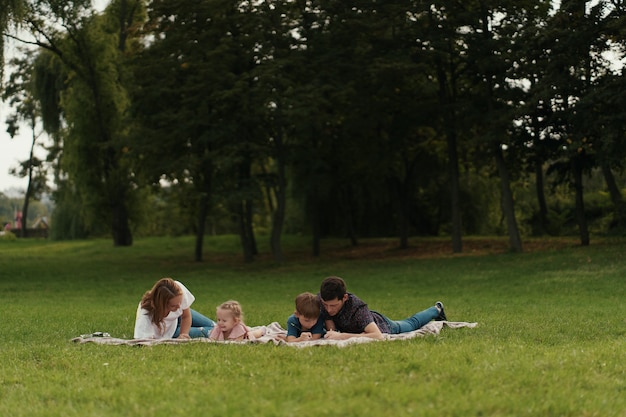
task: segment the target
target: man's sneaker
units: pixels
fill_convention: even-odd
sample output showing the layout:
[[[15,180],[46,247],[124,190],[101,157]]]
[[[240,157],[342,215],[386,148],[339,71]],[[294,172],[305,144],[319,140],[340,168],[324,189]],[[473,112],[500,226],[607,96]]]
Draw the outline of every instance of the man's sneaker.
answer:
[[[437,301],[435,304],[436,307],[439,311],[439,315],[434,319],[437,321],[447,321],[447,318],[445,314],[444,307],[443,303],[441,301]]]

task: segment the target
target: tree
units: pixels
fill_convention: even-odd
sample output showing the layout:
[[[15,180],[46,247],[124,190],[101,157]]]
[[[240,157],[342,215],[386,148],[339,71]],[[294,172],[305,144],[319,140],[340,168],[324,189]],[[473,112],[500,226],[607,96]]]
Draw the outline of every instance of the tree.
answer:
[[[292,165],[295,136],[295,127],[299,121],[290,116],[290,109],[299,102],[294,97],[294,90],[298,84],[299,64],[299,40],[293,35],[299,28],[301,17],[296,3],[288,1],[261,2],[258,13],[262,15],[261,23],[255,32],[261,35],[257,46],[258,54],[258,64],[254,70],[254,76],[258,81],[256,85],[258,92],[265,101],[259,104],[264,113],[263,125],[266,129],[266,136],[258,149],[265,149],[256,157],[259,171],[257,176],[265,192],[265,201],[271,217],[270,247],[275,261],[281,263],[285,261],[281,240],[287,210],[288,188],[288,171]]]
[[[260,148],[259,138],[266,139],[263,133],[264,97],[257,96],[256,78],[251,74],[256,65],[254,50],[257,39],[251,35],[256,27],[255,10],[246,10],[245,5],[220,0],[195,3],[171,1],[153,1],[144,35],[155,39],[144,49],[134,62],[136,86],[133,97],[135,105],[137,157],[141,159],[142,174],[155,184],[163,178],[175,186],[183,185],[194,190],[189,197],[195,206],[196,261],[202,261],[202,250],[207,218],[212,210],[221,204],[227,207],[237,222],[245,260],[250,262],[256,251],[252,226],[252,201],[261,194],[251,177],[255,155]],[[164,63],[163,56],[171,57]]]
[[[607,49],[607,39],[604,35],[603,10],[603,2],[588,8],[586,1],[572,0],[562,2],[560,8],[550,20],[544,34],[544,47],[549,58],[546,75],[536,87],[541,92],[549,91],[551,111],[550,123],[553,134],[560,142],[560,153],[550,172],[557,172],[561,181],[568,181],[575,193],[575,212],[581,243],[584,247],[590,243],[589,228],[584,205],[583,177],[590,174],[602,159],[598,151],[602,149],[606,138],[596,133],[601,131],[594,107],[600,104],[590,102],[597,88],[596,84],[607,75],[608,64],[602,55]],[[609,160],[604,158],[605,164]]]
[[[9,62],[13,68],[7,86],[2,95],[2,100],[8,100],[10,105],[14,110],[7,120],[7,130],[13,139],[17,134],[21,123],[26,123],[31,131],[31,145],[28,159],[20,163],[21,167],[20,171],[13,169],[12,174],[28,178],[27,187],[22,208],[23,221],[20,233],[22,237],[27,237],[29,204],[31,199],[37,199],[44,192],[48,190],[46,182],[47,171],[43,161],[39,160],[34,154],[38,139],[42,133],[39,124],[41,113],[39,105],[33,94],[35,86],[33,56],[32,52],[27,51],[23,58],[14,58]]]
[[[440,107],[441,123],[439,128],[445,137],[447,148],[447,162],[450,192],[451,234],[453,252],[458,253],[462,252],[462,216],[460,202],[459,160],[458,145],[461,114],[460,91],[463,73],[466,67],[464,55],[464,46],[459,28],[464,26],[463,22],[457,21],[454,5],[447,2],[441,2],[433,5],[424,4],[426,10],[420,11],[424,13],[425,17],[421,19],[425,26],[422,53],[429,55],[438,86],[438,100]]]
[[[26,4],[25,0],[0,0],[0,33],[3,35],[0,35],[0,87],[4,80],[4,66],[5,36],[8,32],[8,30],[19,26],[22,21],[23,14],[26,9]]]
[[[102,15],[94,14],[91,8],[91,1],[73,1],[73,7],[67,7],[67,2],[50,0],[30,4],[24,18],[25,26],[35,40],[22,42],[33,44],[51,53],[64,67],[66,76],[64,88],[60,93],[62,102],[61,115],[67,127],[63,132],[63,156],[60,161],[61,170],[68,176],[69,186],[76,190],[77,196],[83,203],[83,213],[89,225],[103,220],[109,225],[115,246],[127,246],[132,244],[132,233],[130,227],[133,211],[134,198],[138,198],[137,185],[133,180],[131,161],[128,157],[127,129],[125,117],[128,104],[123,66],[123,55],[129,53],[128,47],[133,24],[142,18],[142,2],[128,0],[113,1]]]
[[[515,49],[517,38],[537,11],[542,9],[537,7],[536,2],[493,2],[480,0],[467,5],[466,13],[470,13],[472,23],[467,26],[468,34],[465,38],[468,48],[468,59],[470,63],[476,99],[475,107],[482,115],[475,120],[479,123],[477,130],[484,139],[485,151],[494,158],[496,171],[500,182],[502,212],[506,220],[510,249],[516,252],[522,252],[522,243],[516,217],[514,200],[511,184],[517,171],[514,167],[520,162],[514,153],[507,153],[504,149],[509,147],[515,114],[513,110],[512,99],[516,94],[517,87],[510,82],[512,64],[517,56]]]
[[[588,126],[591,134],[596,140],[594,141],[597,161],[599,165],[614,207],[614,219],[610,228],[620,231],[626,230],[626,205],[623,198],[621,189],[618,185],[614,172],[624,172],[624,162],[626,158],[626,147],[623,146],[626,132],[623,121],[626,116],[623,111],[626,107],[626,99],[623,94],[615,94],[616,91],[623,91],[626,86],[626,82],[623,76],[608,74],[601,79],[592,92],[583,99],[580,104],[580,111],[588,114]]]

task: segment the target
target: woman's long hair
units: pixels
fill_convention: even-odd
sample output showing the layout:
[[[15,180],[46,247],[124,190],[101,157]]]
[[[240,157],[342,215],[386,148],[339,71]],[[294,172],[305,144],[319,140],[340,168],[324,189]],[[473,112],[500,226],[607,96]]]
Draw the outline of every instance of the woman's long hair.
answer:
[[[151,322],[157,326],[162,328],[164,318],[169,314],[169,310],[168,306],[171,299],[182,294],[182,290],[175,282],[172,278],[163,278],[156,282],[152,289],[146,292],[141,299],[141,307],[149,312],[151,316]]]

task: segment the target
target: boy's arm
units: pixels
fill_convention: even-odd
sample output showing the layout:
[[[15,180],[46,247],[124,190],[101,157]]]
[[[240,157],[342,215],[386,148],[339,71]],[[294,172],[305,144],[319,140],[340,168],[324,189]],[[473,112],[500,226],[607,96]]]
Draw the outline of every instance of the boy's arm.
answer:
[[[310,332],[302,332],[299,337],[291,336],[287,336],[287,342],[289,343],[294,342],[309,341],[319,339],[321,338],[321,334],[313,334]]]
[[[359,334],[338,332],[333,330],[328,331],[325,336],[326,339],[335,340],[344,340],[355,337],[368,337],[373,339],[382,340],[384,337],[380,330],[375,322],[371,322],[365,327],[364,332]]]
[[[316,323],[310,330],[312,336],[311,337],[312,340],[316,340],[322,338],[323,336],[326,332],[325,321],[321,318],[323,317],[319,317]]]
[[[325,332],[323,323],[320,318],[315,326],[308,331],[303,331],[297,330],[293,323],[288,323],[288,334],[286,340],[288,342],[296,342],[316,340],[320,339],[323,336],[324,330]],[[299,332],[300,334],[296,336]]]
[[[293,322],[294,319],[292,315],[287,321],[287,333],[286,340],[288,343],[291,342],[296,342],[301,341],[301,332],[299,327]]]

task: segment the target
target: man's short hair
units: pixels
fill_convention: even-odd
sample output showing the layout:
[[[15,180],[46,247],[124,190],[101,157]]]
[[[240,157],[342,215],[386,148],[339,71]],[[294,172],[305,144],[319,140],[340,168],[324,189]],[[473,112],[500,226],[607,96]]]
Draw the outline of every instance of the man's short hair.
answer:
[[[345,282],[342,278],[335,276],[331,276],[324,279],[321,285],[320,290],[320,296],[323,301],[328,301],[336,299],[341,300],[347,291]]]
[[[296,311],[304,317],[309,319],[318,318],[320,314],[320,300],[316,295],[309,292],[305,292],[297,296],[295,300]]]

